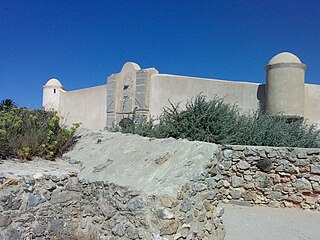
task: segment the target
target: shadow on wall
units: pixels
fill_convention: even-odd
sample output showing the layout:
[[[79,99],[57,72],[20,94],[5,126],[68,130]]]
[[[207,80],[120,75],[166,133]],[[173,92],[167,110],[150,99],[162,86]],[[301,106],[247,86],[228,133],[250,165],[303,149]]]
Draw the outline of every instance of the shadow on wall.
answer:
[[[264,85],[259,85],[258,87],[257,94],[257,98],[259,102],[260,110],[265,113],[266,110],[265,91],[266,86]]]

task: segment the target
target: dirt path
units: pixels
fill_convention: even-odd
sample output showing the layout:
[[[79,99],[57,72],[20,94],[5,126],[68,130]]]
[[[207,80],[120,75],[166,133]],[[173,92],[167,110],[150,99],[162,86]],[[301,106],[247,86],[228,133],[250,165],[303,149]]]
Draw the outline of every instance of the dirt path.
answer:
[[[262,207],[249,207],[221,204],[225,209],[225,213],[223,217],[227,233],[225,240],[302,240],[320,240],[320,212],[312,211],[305,211],[298,209],[286,209]]]

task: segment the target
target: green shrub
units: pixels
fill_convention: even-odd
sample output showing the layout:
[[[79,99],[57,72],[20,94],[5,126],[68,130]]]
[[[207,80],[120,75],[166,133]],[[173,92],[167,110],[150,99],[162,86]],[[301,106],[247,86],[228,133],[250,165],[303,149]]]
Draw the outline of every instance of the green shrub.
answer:
[[[68,149],[75,142],[75,132],[79,125],[76,124],[70,128],[60,127],[59,122],[59,118],[55,112],[47,112],[40,110],[31,110],[20,108],[7,108],[0,111],[0,158],[5,158],[14,157],[18,158],[29,159],[35,156],[43,157],[49,159],[54,159],[55,157],[60,155]]]
[[[163,109],[163,112],[157,121],[138,118],[134,115],[131,119],[133,124],[115,129],[124,132],[138,134],[144,136],[163,138],[171,137],[176,138],[185,138],[189,140],[194,140],[224,144],[272,146],[303,147],[309,148],[312,147],[320,147],[320,133],[314,125],[308,126],[301,121],[289,123],[285,117],[281,116],[271,116],[260,111],[245,115],[239,113],[238,108],[234,105],[226,104],[223,99],[217,98],[209,100],[202,95],[199,95],[192,100],[187,102],[184,110],[180,110],[179,104],[175,105],[170,102],[171,106]]]

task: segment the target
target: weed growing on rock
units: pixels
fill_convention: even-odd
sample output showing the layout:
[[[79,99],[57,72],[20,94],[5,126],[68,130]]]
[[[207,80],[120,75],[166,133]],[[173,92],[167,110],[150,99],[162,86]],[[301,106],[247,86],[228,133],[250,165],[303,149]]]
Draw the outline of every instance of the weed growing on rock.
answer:
[[[236,106],[225,103],[222,98],[207,99],[204,95],[199,95],[187,103],[183,110],[179,105],[170,103],[170,107],[164,108],[161,116],[156,120],[152,119],[140,118],[134,115],[129,122],[133,123],[122,127],[115,128],[116,131],[121,131],[127,133],[132,133],[144,136],[160,138],[166,138],[170,137],[177,138],[184,138],[190,140],[195,140],[223,144],[228,144],[266,146],[273,146],[302,147],[307,148],[320,147],[320,131],[316,129],[315,125],[308,126],[302,121],[289,122],[284,116],[271,116],[261,111],[257,111],[250,114],[241,114]]]

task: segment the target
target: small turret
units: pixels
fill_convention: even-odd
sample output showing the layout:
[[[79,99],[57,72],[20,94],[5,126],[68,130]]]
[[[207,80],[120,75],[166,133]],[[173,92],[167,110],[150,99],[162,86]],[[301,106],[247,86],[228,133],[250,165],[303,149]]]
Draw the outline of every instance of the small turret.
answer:
[[[281,114],[289,118],[297,119],[303,118],[304,114],[304,85],[305,73],[306,65],[302,63],[298,57],[291,53],[287,52],[283,52],[278,54],[271,59],[265,69],[267,73],[266,78],[266,109],[268,113],[272,115]]]
[[[59,99],[61,91],[65,89],[63,87],[59,80],[55,78],[52,78],[48,80],[48,81],[43,87],[43,101],[42,105],[44,110],[49,111],[58,111],[59,105]]]

